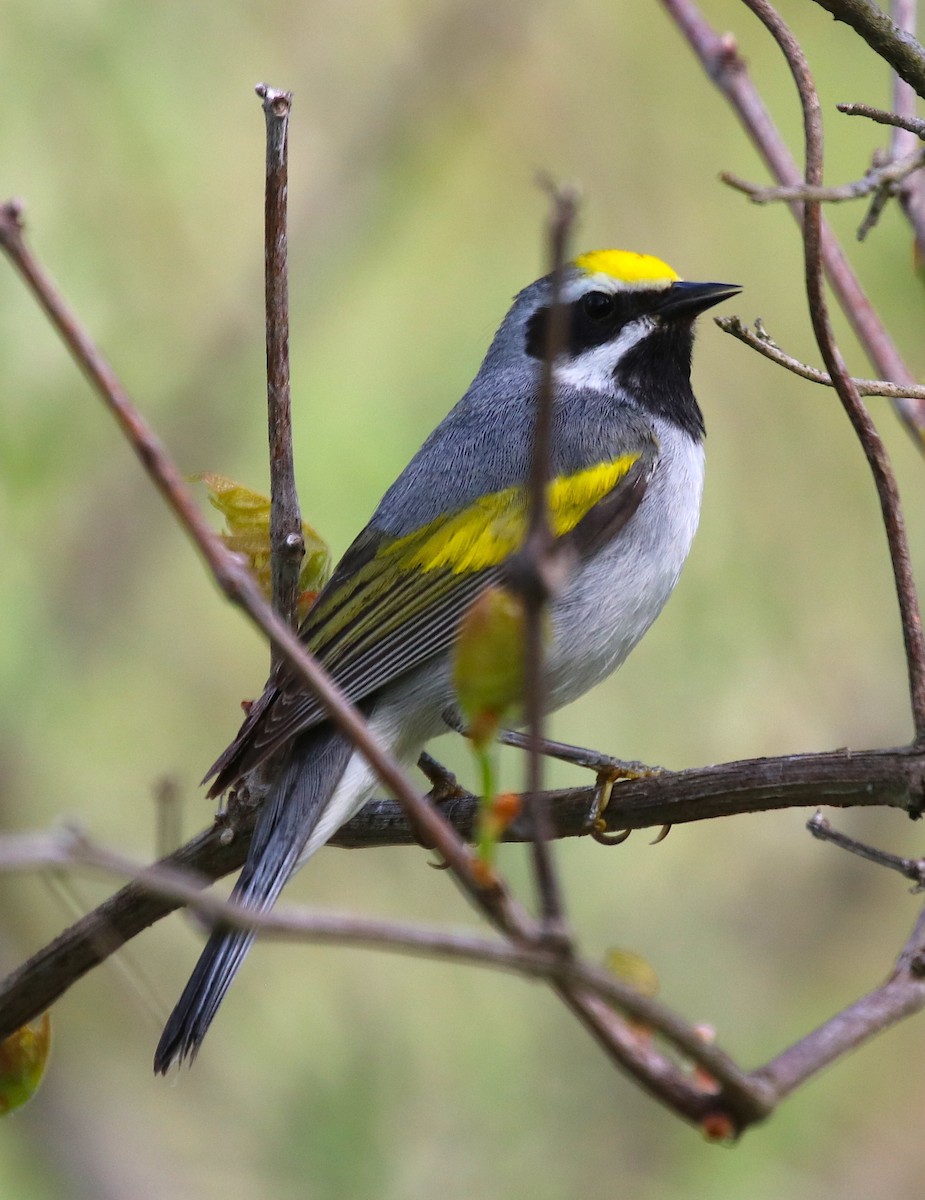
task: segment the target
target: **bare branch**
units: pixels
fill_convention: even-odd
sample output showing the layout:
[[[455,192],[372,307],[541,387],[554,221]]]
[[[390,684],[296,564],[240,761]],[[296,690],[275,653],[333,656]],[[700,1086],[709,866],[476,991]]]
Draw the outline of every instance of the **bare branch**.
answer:
[[[913,882],[915,891],[921,891],[925,886],[925,858],[913,859],[892,854],[852,838],[833,828],[830,823],[818,810],[807,823],[807,829],[819,840],[831,843],[866,860],[898,872]]]
[[[925,166],[925,149],[905,158],[871,168],[863,178],[835,187],[800,185],[773,187],[757,185],[741,179],[729,172],[723,172],[720,177],[726,184],[745,194],[756,204],[813,200],[819,202],[842,202],[862,198],[884,189],[894,192],[897,185],[915,171]]]
[[[890,806],[918,817],[925,805],[925,754],[907,749],[854,752],[842,751],[777,759],[754,759],[681,772],[644,776],[618,785],[605,815],[612,829],[640,829],[799,806]],[[0,1039],[45,1010],[75,982],[126,942],[176,908],[179,902],[152,893],[133,881],[69,928],[0,983]],[[157,864],[158,869],[182,871],[186,880],[197,876],[204,886],[242,866],[257,810],[253,809],[236,819],[234,838],[228,838],[228,818],[218,817],[212,827]],[[353,849],[415,843],[415,833],[396,801],[376,800],[336,833],[329,844]],[[586,835],[596,796],[593,787],[548,793],[558,837]],[[442,812],[463,838],[471,838],[478,807],[478,799],[465,793],[441,805]],[[506,830],[506,841],[527,841],[531,830],[523,818]],[[7,868],[12,865],[7,843]]]
[[[876,224],[890,199],[901,195],[910,182],[912,175],[925,165],[925,151],[917,151],[905,158],[887,162],[871,168],[863,178],[837,187],[799,185],[780,187],[765,187],[753,184],[727,172],[720,173],[723,182],[748,196],[754,202],[760,204],[782,201],[787,203],[802,202],[809,200],[820,202],[842,202],[872,196],[868,210],[857,231],[858,240],[863,241]]]
[[[916,97],[913,87],[895,74],[893,80],[893,108],[902,122],[893,129],[890,154],[895,159],[911,152],[918,138],[925,137],[925,122],[920,122],[916,115]],[[914,233],[917,262],[925,261],[925,180],[920,176],[912,176],[905,180],[899,191],[899,200],[904,213]],[[917,0],[892,0],[893,17],[898,27],[912,36],[916,35]],[[919,129],[909,128],[917,124]]]
[[[918,917],[913,931],[898,958],[894,972],[884,984],[834,1016],[754,1074],[771,1084],[775,1095],[782,1100],[808,1079],[843,1055],[857,1048],[893,1025],[925,1008],[925,910]]]
[[[925,139],[925,120],[918,118],[913,115],[892,112],[861,103],[845,103],[836,105],[837,110],[846,115],[853,116],[863,116],[877,123],[887,125],[906,130],[914,134],[920,139]]]
[[[913,88],[919,96],[925,98],[925,49],[912,35],[904,31],[871,0],[814,0],[818,5],[833,15],[835,19],[851,26],[875,52],[889,64],[897,74]]]
[[[272,595],[273,607],[291,627],[297,624],[298,581],[305,550],[299,501],[295,483],[292,444],[289,350],[287,203],[288,199],[288,126],[292,95],[259,83],[255,89],[262,102],[266,125],[265,242],[265,282],[267,389],[271,495],[270,530]],[[274,653],[274,663],[278,664],[279,656]]]
[[[802,362],[784,352],[770,336],[760,320],[756,320],[754,330],[745,325],[739,317],[714,318],[715,323],[724,332],[733,336],[771,361],[809,381],[829,387],[834,386],[831,377],[827,373]],[[925,386],[900,386],[881,380],[860,379],[852,376],[852,381],[860,395],[892,398],[910,397],[925,400]]]
[[[550,303],[541,383],[537,400],[531,468],[528,528],[514,582],[523,597],[525,615],[524,670],[527,735],[527,797],[533,836],[531,845],[534,873],[539,894],[541,917],[547,937],[557,940],[565,952],[569,943],[561,891],[550,847],[554,831],[548,803],[542,792],[543,763],[539,747],[544,735],[545,686],[544,673],[544,614],[548,600],[562,581],[559,574],[568,567],[558,561],[549,522],[547,493],[556,374],[556,362],[566,339],[566,310],[560,298],[568,244],[577,209],[577,196],[573,189],[549,187],[551,208],[548,233],[551,285]]]
[[[214,922],[256,930],[265,935],[310,942],[351,944],[489,966],[551,981],[570,1007],[599,1034],[606,1021],[608,1050],[620,1065],[633,1064],[633,1073],[656,1095],[671,1102],[683,1114],[698,1120],[718,1105],[736,1115],[743,1125],[766,1116],[772,1099],[763,1082],[754,1083],[719,1047],[704,1040],[697,1031],[661,1004],[609,972],[573,957],[563,958],[558,947],[519,947],[461,932],[428,928],[403,922],[378,920],[293,908],[262,912],[200,892],[198,878],[161,864],[149,868],[97,845],[73,829],[56,833],[0,837],[0,868],[23,870],[45,867],[89,866],[110,874],[131,876],[134,884],[176,904],[189,905]],[[717,1082],[708,1091],[648,1045],[647,1040],[622,1022],[614,1022],[614,1009],[657,1032]],[[592,1002],[604,1001],[604,1009],[592,1008]]]
[[[729,172],[723,172],[720,177],[726,184],[747,195],[755,203],[762,204],[774,202],[803,202],[809,200],[827,203],[843,202],[871,196],[872,200],[866,214],[857,231],[857,239],[862,242],[874,226],[891,198],[906,195],[907,200],[915,188],[912,176],[925,165],[925,150],[917,150],[904,157],[890,160],[870,168],[863,178],[835,187],[799,185],[776,187],[760,186],[741,179]]]

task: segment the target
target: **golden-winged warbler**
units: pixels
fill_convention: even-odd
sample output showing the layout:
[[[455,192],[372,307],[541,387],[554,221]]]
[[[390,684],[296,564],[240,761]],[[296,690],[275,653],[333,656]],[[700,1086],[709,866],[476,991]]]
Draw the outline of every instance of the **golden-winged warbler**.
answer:
[[[565,271],[562,294],[567,313],[565,346],[557,362],[550,456],[549,517],[553,535],[569,545],[570,575],[550,605],[545,692],[550,710],[572,701],[619,666],[656,618],[676,583],[698,523],[704,467],[702,414],[689,384],[694,320],[701,312],[740,290],[732,284],[685,282],[664,262],[647,255],[607,249],[581,255]],[[300,637],[351,700],[363,709],[379,739],[404,761],[414,762],[427,740],[445,731],[455,709],[450,660],[458,621],[486,587],[504,580],[506,564],[520,547],[526,528],[532,442],[551,304],[551,279],[547,275],[518,293],[470,387],[389,488],[366,526],[345,554],[301,626]],[[327,718],[323,704],[284,674],[271,678],[234,740],[211,769],[211,797],[222,793],[260,766],[272,766],[271,780],[233,898],[259,911],[269,909],[292,874],[364,805],[378,783],[362,756]],[[215,929],[161,1037],[155,1056],[156,1072],[194,1055],[253,939],[252,931]]]

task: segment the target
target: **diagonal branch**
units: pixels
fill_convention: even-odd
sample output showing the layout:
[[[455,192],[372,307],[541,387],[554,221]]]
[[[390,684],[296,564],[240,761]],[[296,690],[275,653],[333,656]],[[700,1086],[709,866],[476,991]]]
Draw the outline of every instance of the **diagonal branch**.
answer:
[[[825,1067],[893,1025],[925,1009],[925,910],[922,910],[892,972],[885,983],[843,1010],[753,1074],[772,1085],[774,1094],[781,1100]]]
[[[634,1072],[657,1094],[647,1077],[651,1075],[669,1087],[684,1115],[699,1120],[714,1107],[719,1083],[709,1085],[677,1070],[677,1065],[655,1050],[637,1028],[640,1023],[655,1029],[678,1051],[725,1085],[729,1101],[750,1120],[759,1120],[769,1112],[770,1092],[761,1081],[753,1082],[724,1052],[659,1002],[604,969],[573,957],[564,960],[557,946],[518,946],[463,931],[452,931],[397,921],[362,918],[352,914],[320,913],[292,906],[266,913],[199,891],[200,880],[184,871],[158,864],[149,868],[93,842],[73,829],[47,834],[15,835],[0,839],[0,869],[23,871],[45,867],[90,867],[111,875],[132,876],[134,884],[174,905],[189,905],[208,919],[288,940],[357,945],[491,967],[549,981],[586,1024],[589,1014],[608,1027],[619,1043],[618,1059],[628,1058],[634,1065]],[[638,1026],[611,1025],[617,1010]]]
[[[830,375],[789,355],[771,338],[760,319],[756,319],[754,330],[745,325],[738,316],[713,318],[716,324],[723,332],[731,335],[776,364],[809,381],[828,387],[834,386]],[[911,397],[925,400],[925,385],[903,386],[879,380],[853,378],[854,384],[860,396],[875,396],[891,398]]]
[[[925,50],[916,38],[902,29],[872,0],[814,0],[818,5],[833,15],[837,21],[847,24],[857,32],[876,54],[887,62],[899,76],[909,84],[921,98],[925,98]]]

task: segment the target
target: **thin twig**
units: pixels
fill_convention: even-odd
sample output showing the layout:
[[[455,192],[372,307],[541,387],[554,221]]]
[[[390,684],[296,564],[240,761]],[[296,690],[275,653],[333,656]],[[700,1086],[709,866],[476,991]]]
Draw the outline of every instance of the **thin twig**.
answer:
[[[297,625],[299,577],[305,550],[299,501],[295,483],[292,444],[289,345],[287,209],[288,193],[288,126],[292,95],[259,83],[255,90],[261,99],[266,122],[265,267],[267,390],[271,496],[270,529],[272,595],[273,607],[291,627]],[[279,655],[274,651],[274,665],[278,665]]]
[[[708,75],[733,107],[746,133],[764,160],[772,176],[782,185],[798,185],[805,182],[750,77],[733,35],[716,33],[702,16],[694,0],[662,0],[663,5],[689,43]],[[823,219],[822,224],[822,247],[827,275],[846,317],[880,377],[902,385],[915,384],[917,380],[902,358],[889,333],[868,299],[835,236]],[[919,450],[925,452],[925,402],[906,398],[894,401],[894,408],[913,438]],[[788,206],[798,224],[802,219],[801,205],[795,201]]]
[[[728,172],[722,172],[720,176],[723,182],[746,195],[756,204],[779,202],[792,203],[810,200],[827,203],[843,202],[871,196],[871,203],[857,230],[857,239],[862,242],[876,225],[890,198],[906,196],[904,208],[910,217],[909,199],[917,189],[918,180],[913,178],[925,164],[925,150],[916,150],[901,158],[892,159],[870,168],[863,178],[835,187],[799,185],[771,187],[754,184]]]
[[[556,363],[566,339],[566,312],[561,296],[568,241],[577,211],[577,197],[572,189],[550,187],[551,212],[548,233],[550,264],[550,300],[541,382],[537,401],[531,467],[528,528],[521,557],[521,568],[516,581],[523,597],[525,613],[525,710],[528,742],[527,781],[528,811],[533,832],[532,859],[539,898],[541,919],[547,936],[558,939],[566,950],[568,939],[563,908],[563,901],[550,846],[554,833],[550,812],[542,791],[543,764],[540,748],[544,735],[545,688],[544,669],[544,616],[549,598],[562,580],[556,578],[555,548],[549,522],[547,492],[550,465],[552,420],[555,397]]]
[[[756,320],[754,330],[743,323],[739,317],[713,318],[718,327],[758,352],[771,361],[809,381],[829,387],[834,386],[830,374],[806,364],[784,352],[768,333],[760,320]],[[852,381],[860,395],[890,398],[912,397],[925,400],[925,386],[901,386],[881,380],[860,379],[852,376]]]
[[[865,197],[886,188],[893,190],[911,174],[925,166],[925,149],[904,158],[871,168],[863,178],[835,187],[800,185],[769,187],[755,184],[740,178],[729,172],[722,172],[720,178],[728,185],[745,194],[756,204],[813,200],[819,202],[843,202]]]
[[[807,828],[812,835],[819,840],[831,843],[857,856],[876,864],[898,872],[915,885],[914,891],[921,891],[925,886],[925,858],[913,859],[893,854],[853,838],[833,828],[828,820],[818,811],[807,821]]]
[[[835,106],[839,112],[851,116],[861,116],[869,119],[877,123],[896,127],[913,133],[920,139],[925,139],[925,120],[910,114],[905,114],[885,110],[861,103],[840,103]]]

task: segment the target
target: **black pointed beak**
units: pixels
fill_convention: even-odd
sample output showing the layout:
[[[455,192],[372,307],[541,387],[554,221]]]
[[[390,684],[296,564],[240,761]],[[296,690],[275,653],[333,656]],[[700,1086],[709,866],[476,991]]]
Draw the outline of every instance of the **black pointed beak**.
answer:
[[[714,305],[737,294],[742,290],[740,286],[725,283],[676,281],[663,293],[656,309],[660,314],[672,318],[683,318],[692,319]]]

